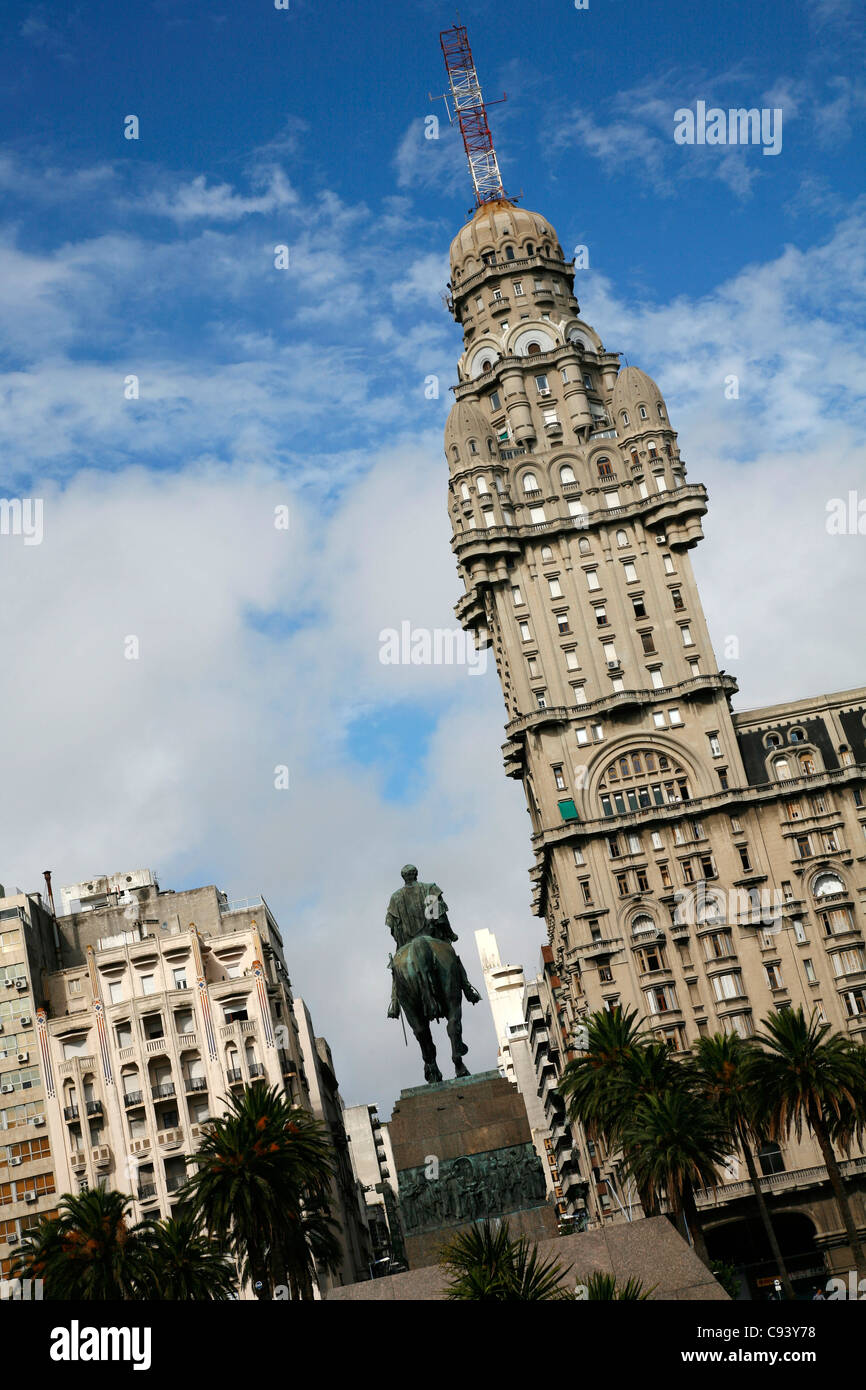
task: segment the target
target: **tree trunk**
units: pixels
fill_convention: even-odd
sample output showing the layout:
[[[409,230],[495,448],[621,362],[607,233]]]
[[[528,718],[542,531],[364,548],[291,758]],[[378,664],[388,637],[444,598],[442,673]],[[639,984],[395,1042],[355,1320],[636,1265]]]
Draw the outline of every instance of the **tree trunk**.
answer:
[[[827,1127],[822,1116],[812,1115],[810,1119],[812,1129],[817,1139],[823,1155],[829,1178],[846,1233],[859,1279],[866,1279],[866,1257],[856,1228],[843,1178],[831,1143]]]
[[[682,1199],[682,1214],[689,1230],[694,1247],[696,1253],[708,1269],[711,1263],[700,1223],[693,1189],[690,1183],[685,1183]]]
[[[756,1198],[761,1218],[770,1246],[774,1262],[782,1282],[783,1290],[786,1298],[794,1300],[796,1296],[780,1250],[764,1195],[761,1189],[759,1179],[750,1145],[743,1136],[740,1136],[740,1144],[743,1151],[749,1176]]]
[[[250,1276],[255,1297],[259,1300],[272,1300],[273,1295],[271,1279],[266,1264],[258,1250],[249,1249],[249,1262]],[[261,1283],[260,1289],[255,1288],[257,1283]]]

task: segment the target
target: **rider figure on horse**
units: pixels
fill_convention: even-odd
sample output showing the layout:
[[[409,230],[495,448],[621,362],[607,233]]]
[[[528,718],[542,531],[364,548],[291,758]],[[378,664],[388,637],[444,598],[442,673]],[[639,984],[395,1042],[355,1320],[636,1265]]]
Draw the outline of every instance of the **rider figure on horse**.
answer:
[[[436,1051],[430,1031],[430,1022],[445,1018],[457,1077],[470,1075],[462,1060],[467,1050],[462,1040],[461,996],[471,1003],[479,1003],[480,995],[469,982],[463,964],[451,944],[458,939],[450,925],[441,889],[434,883],[419,883],[416,866],[407,865],[401,870],[404,886],[391,895],[385,920],[395,941],[395,953],[390,962],[392,973],[392,991],[388,1017],[397,1018],[403,1011],[421,1047],[426,1081],[434,1083],[442,1080],[436,1061]]]
[[[386,921],[398,949],[417,936],[422,934],[453,943],[459,939],[451,927],[447,915],[447,907],[440,888],[434,883],[418,883],[418,868],[407,863],[400,872],[405,886],[392,894],[386,915]],[[468,980],[461,960],[460,963],[462,993],[469,1003],[478,1003],[481,997]],[[392,975],[392,995],[387,1017],[398,1018],[400,1012],[395,983]]]

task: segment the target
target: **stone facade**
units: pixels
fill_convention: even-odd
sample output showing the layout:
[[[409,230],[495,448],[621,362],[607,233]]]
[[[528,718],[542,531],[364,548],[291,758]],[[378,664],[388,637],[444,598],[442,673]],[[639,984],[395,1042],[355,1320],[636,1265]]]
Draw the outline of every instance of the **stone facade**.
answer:
[[[493,1071],[442,1083],[404,1090],[390,1120],[390,1135],[398,1177],[400,1206],[406,1239],[406,1252],[410,1269],[435,1262],[445,1240],[478,1219],[508,1215],[512,1227],[538,1238],[556,1232],[555,1215],[545,1199],[545,1176],[534,1147],[524,1104],[516,1086]]]
[[[503,199],[481,206],[450,247],[452,312],[465,333],[453,406],[445,431],[452,544],[466,592],[456,607],[463,626],[494,651],[506,709],[505,771],[523,783],[532,825],[534,911],[545,920],[550,956],[546,1015],[551,1041],[546,1059],[555,1074],[575,1053],[582,1017],[599,1008],[636,1007],[658,1037],[685,1053],[697,1037],[721,1030],[749,1036],[771,1010],[802,1004],[853,1038],[866,1037],[866,951],[863,934],[866,893],[866,688],[736,714],[731,707],[738,684],[716,662],[689,555],[701,538],[707,491],[690,477],[661,390],[643,371],[620,363],[580,315],[573,272],[548,221]],[[766,1159],[792,1170],[821,1164],[817,1147],[808,1139]],[[594,1217],[605,1220],[617,1213],[597,1161]],[[831,1246],[840,1236],[838,1220],[818,1238]]]

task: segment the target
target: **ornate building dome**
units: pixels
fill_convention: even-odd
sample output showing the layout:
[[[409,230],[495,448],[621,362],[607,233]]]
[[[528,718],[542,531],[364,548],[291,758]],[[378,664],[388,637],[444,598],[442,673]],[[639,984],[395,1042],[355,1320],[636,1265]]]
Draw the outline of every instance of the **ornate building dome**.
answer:
[[[615,385],[612,400],[612,408],[617,419],[624,410],[633,421],[638,418],[641,404],[645,407],[653,420],[659,420],[658,405],[664,405],[664,399],[657,384],[644,372],[637,367],[629,366],[622,369],[618,375]]]
[[[497,260],[508,259],[508,247],[512,250],[514,259],[520,259],[529,255],[540,253],[562,258],[562,252],[555,230],[548,221],[539,214],[516,206],[508,200],[503,199],[483,204],[453,240],[450,250],[452,281],[456,290],[461,279],[479,270],[485,253],[495,253]]]
[[[487,460],[489,455],[488,440],[492,435],[491,427],[479,408],[468,399],[455,402],[449,414],[445,428],[445,450],[451,474],[459,472]]]

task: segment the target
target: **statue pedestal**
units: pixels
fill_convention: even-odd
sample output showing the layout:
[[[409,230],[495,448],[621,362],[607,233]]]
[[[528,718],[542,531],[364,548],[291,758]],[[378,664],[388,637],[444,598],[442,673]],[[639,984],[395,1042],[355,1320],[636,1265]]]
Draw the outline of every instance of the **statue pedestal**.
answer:
[[[555,1210],[546,1200],[544,1170],[534,1147],[523,1100],[515,1085],[494,1071],[402,1091],[393,1111],[389,1130],[396,1168],[409,1269],[437,1264],[442,1246],[459,1231],[484,1218],[507,1217],[512,1235],[525,1234],[535,1241],[557,1235],[558,1225]]]

